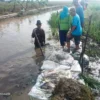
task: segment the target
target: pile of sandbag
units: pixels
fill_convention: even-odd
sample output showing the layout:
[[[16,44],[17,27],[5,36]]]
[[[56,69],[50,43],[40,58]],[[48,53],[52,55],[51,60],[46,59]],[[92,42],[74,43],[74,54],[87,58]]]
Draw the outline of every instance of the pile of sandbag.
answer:
[[[78,76],[78,75],[81,71],[80,65],[79,65],[78,61],[74,60],[74,59],[71,55],[67,53],[62,51],[63,50],[55,50],[51,55],[50,57],[49,57],[44,61],[42,67],[41,65],[41,70],[42,70],[40,75],[38,77],[36,83],[33,87],[29,93],[30,99],[31,100],[35,100],[33,99],[40,100],[48,100],[51,95],[52,95],[52,91],[54,91],[54,89],[57,84],[60,80],[61,78],[65,78],[67,79],[71,78],[77,80]]]

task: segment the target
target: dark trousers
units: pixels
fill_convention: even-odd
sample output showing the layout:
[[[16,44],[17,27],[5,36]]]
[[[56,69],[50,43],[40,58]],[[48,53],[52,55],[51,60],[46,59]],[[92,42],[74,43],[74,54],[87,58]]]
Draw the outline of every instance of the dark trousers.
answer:
[[[67,35],[66,37],[68,30],[59,30],[60,43],[62,47],[63,46],[64,46],[65,41],[66,43]]]
[[[42,48],[44,46],[43,42],[41,43],[40,41],[40,46],[39,46],[38,42],[33,44],[35,45],[35,48],[39,48],[41,46]]]
[[[69,38],[67,38],[67,42],[71,42],[69,41],[74,38],[75,44],[75,45],[79,45],[80,44],[80,40],[81,36],[70,35],[72,36]]]

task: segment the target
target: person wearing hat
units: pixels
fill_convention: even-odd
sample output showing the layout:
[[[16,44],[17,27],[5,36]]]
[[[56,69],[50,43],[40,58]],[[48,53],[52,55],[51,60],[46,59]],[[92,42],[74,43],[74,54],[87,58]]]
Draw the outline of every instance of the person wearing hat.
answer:
[[[30,37],[35,38],[34,45],[35,45],[35,48],[39,48],[41,46],[41,47],[45,45],[45,33],[44,30],[41,28],[42,23],[41,22],[40,20],[37,20],[36,26],[37,25],[37,28],[33,29],[32,36]],[[39,46],[39,43],[40,43],[40,46]],[[36,36],[38,37],[36,38]],[[39,43],[38,43],[39,40]],[[37,40],[37,39],[39,39]]]
[[[82,28],[84,25],[84,14],[82,5],[79,3],[79,0],[73,0],[73,3],[76,9],[76,13],[78,14],[80,18]]]

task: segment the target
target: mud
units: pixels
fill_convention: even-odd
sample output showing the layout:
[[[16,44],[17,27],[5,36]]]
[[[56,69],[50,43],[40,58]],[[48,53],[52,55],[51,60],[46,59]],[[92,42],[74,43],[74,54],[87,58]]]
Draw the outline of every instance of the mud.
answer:
[[[53,91],[53,95],[51,99],[52,100],[66,100],[64,99],[71,100],[94,100],[94,98],[92,94],[92,93],[89,88],[79,83],[78,82],[71,79],[66,79],[64,78],[60,80],[56,86],[54,92]]]

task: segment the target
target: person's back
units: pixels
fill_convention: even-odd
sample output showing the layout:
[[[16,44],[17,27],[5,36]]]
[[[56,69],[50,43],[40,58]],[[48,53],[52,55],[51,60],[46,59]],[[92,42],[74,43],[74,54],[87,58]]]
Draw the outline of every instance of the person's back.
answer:
[[[59,30],[69,30],[69,29],[71,25],[71,21],[72,17],[68,14],[68,9],[65,8],[67,7],[64,7],[62,12],[60,12],[60,13],[57,20],[58,20]],[[66,13],[67,13],[67,14],[66,15]]]
[[[69,30],[71,23],[71,16],[69,14],[66,18],[62,19],[59,18],[59,29],[62,30]]]
[[[80,4],[76,9],[76,13],[79,15],[81,23],[82,25],[84,23],[84,19],[83,8]]]
[[[84,15],[83,8],[79,2],[77,1],[79,0],[73,0],[74,6],[75,4],[76,12],[79,16],[80,18],[82,28],[84,25]]]
[[[82,33],[82,28],[80,22],[80,18],[78,14],[77,14],[73,17],[72,26],[76,26],[75,30],[72,32],[72,35],[80,36]]]
[[[66,35],[68,31],[71,26],[71,16],[70,16],[68,11],[68,7],[64,6],[66,7],[63,7],[63,9],[60,13],[57,20],[58,24],[59,31],[60,43],[63,48],[64,48],[65,43],[67,38],[66,39]]]

